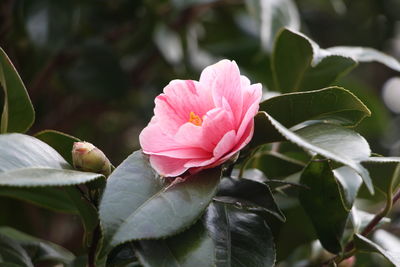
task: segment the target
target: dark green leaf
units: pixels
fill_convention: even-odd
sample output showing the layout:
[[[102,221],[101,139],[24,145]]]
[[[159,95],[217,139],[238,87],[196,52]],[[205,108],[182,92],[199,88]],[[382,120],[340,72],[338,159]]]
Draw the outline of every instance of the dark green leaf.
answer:
[[[376,244],[362,235],[356,234],[354,237],[354,242],[357,249],[362,252],[375,252],[380,254],[386,258],[389,261],[396,266],[400,266],[400,256],[398,252],[390,251],[384,249],[380,246]]]
[[[0,227],[0,235],[6,236],[11,239],[18,242],[25,250],[30,258],[35,263],[42,261],[50,261],[67,264],[73,261],[75,257],[72,253],[60,246],[50,242],[36,238],[9,227]]]
[[[333,253],[338,253],[343,249],[340,241],[342,236],[348,215],[348,212],[343,204],[338,184],[335,178],[327,160],[312,160],[304,170],[300,178],[301,183],[309,187],[311,189],[299,191],[299,199],[301,204],[313,223],[315,229],[319,239],[324,248]]]
[[[237,205],[243,209],[254,210],[261,209],[272,214],[282,221],[285,221],[285,217],[277,205],[275,201],[271,191],[268,185],[258,182],[243,178],[232,178],[224,177],[221,182],[217,194],[217,200],[221,202],[233,204]]]
[[[336,46],[338,47],[333,47],[326,49],[329,53],[342,56],[349,57],[359,62],[378,62],[385,65],[390,68],[396,71],[400,72],[400,62],[393,57],[381,52],[371,48],[363,47],[356,47]]]
[[[347,210],[351,209],[357,196],[358,191],[362,183],[362,178],[352,169],[346,166],[345,166],[332,170],[338,182],[344,204]]]
[[[0,85],[3,89],[5,98],[0,123],[0,133],[13,132],[25,132],[30,128],[34,121],[35,113],[32,104],[25,87],[15,68],[2,48],[0,48]]]
[[[237,208],[229,204],[224,204],[216,202],[211,204],[208,208],[205,217],[205,224],[216,246],[216,261],[215,263],[217,267],[227,266],[231,267],[242,266],[274,266],[275,260],[275,249],[272,234],[264,219],[259,215],[243,210]]]
[[[201,221],[184,232],[172,237],[166,239],[142,241],[138,242],[137,256],[144,267],[157,267],[161,266],[176,267],[209,266],[213,266],[216,251],[212,240],[208,235]]]
[[[365,160],[370,156],[370,149],[368,144],[364,138],[350,129],[338,125],[325,123],[316,123],[302,128],[295,132],[289,130],[265,112],[259,112],[259,119],[258,123],[261,123],[262,115],[264,118],[264,123],[268,129],[275,128],[275,132],[279,133],[289,141],[312,153],[316,153],[350,167],[357,171],[361,176],[370,192],[374,192],[372,182],[368,172],[359,162]]]
[[[322,120],[328,122],[338,123],[345,126],[355,126],[366,117],[372,114],[369,110],[356,96],[349,91],[339,87],[329,87],[323,89],[311,91],[286,94],[280,95],[266,100],[260,104],[260,111],[264,111],[278,121],[283,125],[288,128],[309,120]]]
[[[218,183],[220,179],[220,169],[209,169],[189,177],[183,181],[179,181],[172,185],[168,184],[164,179],[155,174],[148,161],[141,152],[137,151],[130,156],[119,166],[115,170],[108,179],[106,188],[100,206],[100,217],[104,231],[106,250],[125,242],[132,240],[158,238],[170,236],[179,232],[191,225],[201,214],[216,193]]]
[[[95,229],[99,223],[98,212],[95,206],[82,196],[82,193],[75,187],[70,186],[64,188],[64,190],[68,196],[70,201],[74,204],[76,209],[80,216],[85,232],[85,240],[87,243],[91,242],[91,238],[93,233]]]
[[[304,167],[305,163],[302,162],[295,159],[290,158],[290,157],[279,153],[269,152],[262,153],[257,153],[249,162],[245,167],[256,168],[262,171],[268,178],[275,179],[285,177],[299,171]]]
[[[342,74],[347,72],[355,66],[356,62],[352,59],[348,57],[338,56],[319,52],[319,47],[313,42],[305,36],[297,32],[285,29],[278,34],[273,51],[271,64],[274,74],[275,86],[274,90],[284,92],[290,92],[316,89],[330,85],[334,81]]]
[[[0,185],[7,186],[27,187],[34,186],[57,186],[81,184],[104,177],[100,174],[72,170],[70,165],[52,148],[38,139],[26,135],[18,134],[5,134],[0,136]]]
[[[62,186],[82,184],[92,181],[99,178],[103,177],[103,175],[95,173],[75,171],[75,170],[56,169],[44,168],[25,168],[4,172],[0,172],[0,186],[32,187],[39,186]]]
[[[29,202],[36,205],[56,211],[60,212],[76,214],[78,212],[73,202],[69,198],[63,188],[41,187],[30,188],[22,187],[0,187],[0,196],[4,196],[13,198],[18,199]]]
[[[80,141],[79,139],[70,135],[60,132],[52,130],[45,130],[35,134],[35,137],[51,146],[53,148],[68,161],[68,163],[72,165],[72,157],[71,150],[72,152],[73,143],[76,142]]]
[[[400,157],[372,157],[363,162],[363,164],[369,171],[375,187],[379,189],[384,194],[392,193],[396,190],[400,183]]]

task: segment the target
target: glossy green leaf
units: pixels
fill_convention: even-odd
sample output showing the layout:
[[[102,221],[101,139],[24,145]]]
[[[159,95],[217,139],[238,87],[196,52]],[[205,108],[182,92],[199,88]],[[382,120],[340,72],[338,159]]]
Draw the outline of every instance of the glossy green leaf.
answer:
[[[80,216],[83,226],[85,233],[84,240],[86,243],[90,243],[92,238],[92,234],[99,223],[98,212],[95,206],[82,196],[82,194],[78,188],[71,186],[67,187],[64,187],[64,192],[69,196],[69,201],[74,204],[76,209]]]
[[[363,162],[363,164],[368,170],[370,174],[373,181],[375,187],[379,189],[380,191],[386,195],[389,192],[393,193],[397,189],[400,184],[400,157],[372,157]]]
[[[272,51],[273,41],[276,34],[282,27],[288,27],[295,30],[300,30],[300,20],[299,13],[294,1],[290,0],[268,0],[264,1],[252,0],[246,0],[246,5],[249,12],[257,23],[259,34],[261,41],[262,46],[265,51]]]
[[[380,246],[363,236],[358,234],[357,233],[354,237],[354,242],[357,249],[358,250],[362,252],[375,252],[380,254],[393,264],[396,266],[400,266],[400,256],[399,252],[393,251],[389,251],[384,249]]]
[[[6,236],[11,239],[15,241],[24,248],[33,263],[36,263],[42,261],[50,261],[67,264],[73,261],[75,257],[71,252],[60,246],[50,242],[31,236],[12,228],[8,227],[0,227],[0,235]]]
[[[251,159],[246,166],[248,168],[256,168],[262,171],[268,178],[273,179],[277,179],[285,177],[299,171],[304,167],[305,163],[292,158],[283,154],[271,152],[258,153],[253,157]]]
[[[26,135],[18,134],[5,134],[0,136],[0,185],[5,186],[30,187],[35,186],[59,186],[80,184],[89,182],[104,176],[100,174],[72,170],[70,165],[62,158],[60,154],[48,145],[37,139]]]
[[[317,159],[310,162],[303,172],[300,179],[301,183],[309,187],[309,190],[301,190],[299,194],[299,201],[313,223],[315,230],[320,241],[324,248],[333,253],[338,253],[343,249],[340,241],[342,236],[348,215],[348,212],[343,204],[338,184],[335,178],[327,160],[319,160]]]
[[[220,177],[220,169],[216,168],[203,171],[190,177],[183,181],[179,181],[172,185],[155,173],[140,150],[130,156],[119,166],[115,170],[108,179],[100,206],[100,218],[104,232],[105,246],[106,250],[125,242],[132,240],[159,238],[173,235],[193,224],[207,206],[216,192]]]
[[[325,50],[334,55],[338,55],[352,58],[354,60],[360,62],[377,62],[383,64],[392,69],[396,71],[400,72],[400,62],[393,57],[384,53],[379,51],[372,48],[363,47],[339,46],[335,46]]]
[[[72,185],[83,184],[94,180],[103,177],[101,174],[91,173],[87,172],[83,172],[72,170],[59,169],[41,168],[24,168],[5,172],[0,172],[0,186],[32,187],[41,186],[67,186]]]
[[[291,92],[318,89],[329,85],[334,81],[342,74],[347,72],[357,64],[352,58],[320,53],[316,55],[314,54],[319,50],[318,46],[305,36],[297,32],[288,29],[284,29],[278,34],[273,51],[271,64],[274,75],[275,86],[274,91],[287,92]],[[326,58],[327,55],[331,57]]]
[[[33,263],[25,249],[16,241],[0,233],[0,265],[5,266],[34,267]]]
[[[2,112],[0,123],[0,133],[13,132],[25,132],[30,128],[34,121],[35,113],[32,104],[25,87],[18,73],[8,57],[2,48],[0,48],[0,85],[3,89],[5,98],[4,101],[4,106],[0,109]]]
[[[76,142],[80,141],[79,139],[70,135],[60,132],[52,130],[45,130],[35,134],[36,138],[46,143],[56,150],[65,159],[69,162],[68,163],[72,165],[72,157],[71,150],[72,152],[73,143]]]
[[[325,122],[331,122],[340,124],[346,126],[355,126],[366,117],[372,115],[369,110],[357,97],[348,90],[338,87],[330,87],[312,91],[286,94],[280,95],[266,100],[260,104],[260,111],[264,111],[278,121],[283,125],[288,128],[309,120],[322,120]]]
[[[161,266],[176,267],[208,266],[214,266],[215,254],[216,253],[213,241],[209,236],[201,221],[200,221],[189,229],[175,236],[166,239],[156,240],[146,240],[138,242],[136,252],[141,263],[145,267],[157,267]]]
[[[133,242],[129,242],[116,247],[108,254],[107,263],[106,261],[107,266],[117,267],[128,266],[137,266],[137,267],[141,266],[135,253],[136,249],[134,244]]]
[[[259,112],[259,122],[260,124],[263,116],[264,121],[262,123],[267,126],[265,128],[275,128],[274,131],[279,133],[289,141],[299,146],[313,154],[315,153],[343,164],[352,168],[359,173],[370,192],[373,193],[374,191],[371,179],[368,172],[360,163],[362,161],[367,159],[370,154],[370,149],[368,144],[364,138],[352,130],[339,125],[324,123],[316,123],[302,128],[294,132],[289,130],[265,112]],[[264,142],[268,140],[265,138]]]
[[[219,186],[217,195],[216,199],[220,202],[232,204],[236,205],[244,209],[249,210],[262,210],[267,212],[277,217],[280,221],[285,221],[285,216],[279,208],[275,201],[272,193],[268,185],[258,182],[244,178],[232,178],[224,177]]]
[[[215,202],[208,207],[204,220],[207,228],[216,246],[215,263],[216,267],[229,266],[233,267],[244,266],[274,266],[275,262],[275,248],[272,234],[263,217],[254,213],[234,207],[233,205]]]
[[[4,196],[13,198],[29,202],[36,205],[56,211],[61,212],[75,214],[78,212],[73,202],[72,202],[63,188],[41,187],[28,188],[24,187],[10,187],[0,187],[0,196]]]
[[[353,169],[346,166],[344,166],[333,170],[334,176],[336,177],[340,189],[343,202],[347,210],[351,209],[357,196],[359,190],[362,184],[362,179],[357,172]]]

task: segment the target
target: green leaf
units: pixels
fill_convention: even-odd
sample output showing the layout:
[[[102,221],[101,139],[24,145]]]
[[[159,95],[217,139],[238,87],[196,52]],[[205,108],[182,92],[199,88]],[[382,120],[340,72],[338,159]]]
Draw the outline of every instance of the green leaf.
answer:
[[[268,185],[258,182],[243,178],[232,178],[224,177],[221,182],[217,194],[216,200],[220,202],[238,205],[240,207],[247,210],[253,210],[255,211],[260,210],[265,211],[275,216],[280,220],[284,222],[286,220],[284,215],[277,205],[275,201],[271,191]]]
[[[5,98],[0,123],[0,133],[13,132],[25,132],[30,128],[34,121],[35,113],[32,104],[25,87],[15,68],[2,48],[0,48],[0,85],[3,89]]]
[[[374,190],[371,179],[368,172],[360,163],[362,161],[367,159],[370,154],[370,149],[368,144],[364,138],[350,129],[338,125],[326,123],[316,123],[302,128],[294,132],[289,130],[265,112],[259,112],[259,119],[258,123],[261,123],[262,116],[264,120],[263,124],[268,125],[264,128],[270,129],[275,128],[275,132],[279,133],[289,141],[299,146],[313,154],[318,154],[343,164],[350,167],[359,173],[370,192],[373,194]],[[263,141],[270,141],[270,140],[267,139]]]
[[[400,62],[393,57],[374,49],[366,47],[357,47],[337,46],[326,49],[329,53],[342,56],[349,57],[356,61],[361,62],[377,62],[383,64],[392,69],[396,71],[400,72]]]
[[[347,72],[355,66],[356,62],[351,58],[319,52],[319,47],[307,37],[297,32],[288,29],[284,29],[278,34],[273,51],[271,64],[274,75],[275,86],[274,91],[287,92],[310,90],[326,87],[336,80],[342,74]]]
[[[179,181],[171,185],[164,179],[155,174],[148,161],[141,152],[137,151],[130,156],[119,166],[115,170],[108,179],[100,206],[100,218],[104,232],[105,250],[109,249],[119,244],[133,240],[159,238],[169,236],[178,233],[192,224],[200,215],[207,206],[216,192],[221,172],[219,168],[205,170],[189,177],[183,181]]]
[[[288,27],[295,30],[300,30],[300,18],[299,13],[294,1],[290,0],[269,0],[265,1],[251,0],[246,0],[246,5],[249,12],[256,21],[262,46],[265,51],[271,51],[273,44],[273,40],[277,32],[283,27]]]
[[[70,165],[52,148],[38,139],[26,135],[18,134],[5,134],[0,136],[0,185],[7,186],[27,187],[36,186],[59,186],[80,184],[89,182],[104,176],[99,174],[72,170]]]
[[[33,262],[36,263],[42,261],[50,261],[67,264],[73,261],[75,257],[71,252],[60,246],[50,242],[36,238],[9,227],[0,227],[0,235],[6,236],[11,239],[18,242],[25,250]]]
[[[17,242],[10,238],[2,234],[0,234],[0,265],[5,266],[34,267],[32,261],[27,253],[23,247]]]
[[[107,259],[106,266],[118,267],[127,266],[132,266],[131,264],[138,264],[133,266],[137,266],[137,267],[141,266],[135,253],[136,247],[135,249],[134,244],[133,242],[129,242],[116,247],[109,254]]]
[[[292,93],[280,95],[266,100],[260,104],[260,111],[264,111],[278,121],[283,125],[288,128],[292,127],[300,123],[310,120],[322,120],[326,122],[331,122],[340,124],[346,126],[355,126],[366,117],[372,115],[369,110],[357,97],[348,90],[338,87],[329,87],[323,89],[305,92]]]
[[[59,169],[41,168],[25,168],[4,172],[0,172],[0,186],[30,187],[43,186],[64,186],[82,184],[92,181],[99,178],[103,177],[103,175],[95,173],[83,172],[72,170]]]
[[[399,252],[395,252],[389,251],[384,249],[380,246],[363,236],[358,234],[357,233],[354,237],[354,242],[357,249],[358,250],[362,252],[375,252],[380,254],[393,264],[396,266],[400,266],[400,257]]]
[[[375,187],[379,189],[383,193],[386,195],[390,192],[391,193],[395,192],[400,184],[400,157],[371,157],[362,163],[368,170],[370,174]]]
[[[142,265],[146,267],[153,267],[166,266],[171,267],[214,266],[215,248],[213,241],[208,235],[201,221],[200,221],[189,229],[175,236],[166,239],[156,240],[147,240],[138,242],[136,253]]]
[[[56,211],[66,213],[77,214],[78,212],[74,204],[70,199],[63,188],[41,187],[30,188],[22,187],[0,187],[0,196],[4,196],[13,198],[29,202],[36,205]]]
[[[205,215],[205,224],[216,246],[216,260],[215,264],[217,267],[228,266],[236,267],[241,266],[274,266],[276,256],[272,233],[264,220],[262,216],[237,208],[232,205],[215,202],[209,206]]]
[[[64,188],[64,190],[68,196],[70,201],[74,204],[76,209],[80,216],[83,226],[85,233],[84,240],[87,244],[91,242],[93,232],[99,223],[99,219],[98,212],[95,206],[82,196],[82,193],[75,187],[70,186]]]
[[[286,177],[303,169],[305,163],[280,153],[270,151],[268,152],[257,153],[246,165],[247,168],[256,168],[263,172],[268,178],[274,179]]]
[[[333,170],[334,175],[338,182],[343,202],[347,210],[351,209],[357,196],[358,191],[362,184],[362,178],[352,169],[346,166],[344,166]]]
[[[72,155],[71,150],[72,152],[73,143],[81,141],[80,139],[64,133],[52,130],[45,130],[35,134],[36,138],[46,143],[56,150],[65,159],[69,162],[68,163],[72,165]]]
[[[340,241],[342,236],[348,215],[348,212],[343,204],[338,184],[335,178],[327,160],[319,160],[317,159],[310,162],[303,172],[300,179],[301,183],[309,187],[311,189],[299,191],[299,199],[301,204],[311,220],[320,241],[324,248],[333,253],[338,253],[343,249]]]

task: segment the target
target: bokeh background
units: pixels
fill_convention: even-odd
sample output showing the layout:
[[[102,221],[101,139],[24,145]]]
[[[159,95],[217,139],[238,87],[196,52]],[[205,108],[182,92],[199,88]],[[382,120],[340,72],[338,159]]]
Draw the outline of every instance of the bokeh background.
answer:
[[[261,82],[267,90],[269,56],[272,46],[273,34],[281,24],[280,19],[299,29],[324,48],[339,45],[372,47],[400,59],[400,0],[311,0],[283,1],[288,3],[286,12],[272,14],[269,9],[261,8],[264,0],[173,0],[167,1],[145,0],[0,0],[0,46],[7,52],[20,74],[27,88],[36,111],[36,122],[28,134],[34,134],[47,128],[64,132],[93,143],[105,152],[113,164],[117,165],[133,151],[139,148],[138,135],[151,118],[154,105],[153,99],[171,79],[198,79],[201,69],[223,58],[235,60],[243,73],[254,82]],[[379,63],[362,64],[337,83],[352,91],[371,108],[373,115],[360,125],[358,129],[369,141],[374,152],[400,157],[400,78],[399,74]],[[64,245],[75,252],[79,252],[81,228],[78,219],[73,216],[52,213],[15,200],[0,198],[0,224],[6,224]],[[266,32],[262,20],[269,16],[274,16],[272,31]]]

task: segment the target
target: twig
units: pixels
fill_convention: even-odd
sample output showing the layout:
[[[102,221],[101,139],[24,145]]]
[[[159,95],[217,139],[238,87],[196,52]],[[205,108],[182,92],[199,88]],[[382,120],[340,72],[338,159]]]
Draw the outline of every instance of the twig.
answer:
[[[89,248],[88,255],[88,267],[96,267],[96,252],[99,240],[100,240],[100,225],[98,224],[95,229],[93,233],[93,237],[92,242]]]
[[[377,214],[374,217],[368,224],[361,233],[361,235],[366,237],[367,236],[372,232],[382,219],[389,213],[391,209],[394,205],[400,198],[400,189],[398,189],[398,190],[393,196],[391,193],[387,194],[388,196],[385,207]],[[344,254],[341,256],[337,255],[327,261],[326,261],[321,265],[324,266],[329,266],[332,262],[338,263],[351,256],[356,252],[355,247],[354,241],[352,241],[345,247]]]

